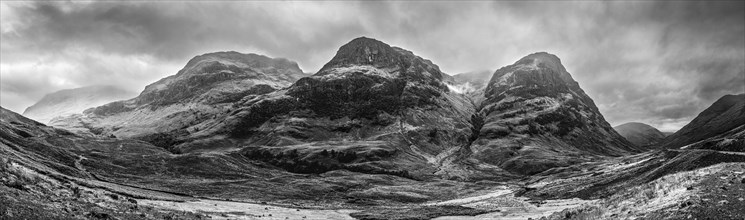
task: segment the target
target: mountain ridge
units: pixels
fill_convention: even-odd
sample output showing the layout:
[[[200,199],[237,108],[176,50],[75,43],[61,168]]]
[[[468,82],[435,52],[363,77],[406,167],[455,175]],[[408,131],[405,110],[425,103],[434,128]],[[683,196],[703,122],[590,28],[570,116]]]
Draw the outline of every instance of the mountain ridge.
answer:
[[[224,84],[196,85],[208,88],[220,88],[225,84],[231,85],[244,79],[230,76],[241,74],[260,77],[267,74],[256,69],[269,69],[269,73],[290,74],[302,73],[293,63],[261,56],[227,52],[211,53],[195,57],[179,72],[150,85],[138,98],[123,102],[113,103],[88,111],[83,117],[69,119],[80,128],[118,137],[134,137],[178,153],[238,150],[248,155],[266,151],[274,155],[288,155],[290,149],[298,150],[293,156],[308,158],[318,163],[328,163],[329,169],[343,167],[371,172],[385,172],[415,178],[438,178],[475,179],[529,174],[584,161],[591,157],[624,155],[638,150],[611,129],[590,99],[566,70],[557,56],[543,52],[530,54],[513,64],[495,71],[485,88],[469,93],[458,93],[447,86],[454,78],[440,71],[438,66],[414,53],[371,38],[359,37],[341,46],[335,55],[315,74],[300,78],[284,87],[264,86],[265,90],[243,93],[223,102],[203,102],[204,95],[171,96],[168,91],[179,92],[196,90],[188,86],[162,90],[159,85],[180,85],[175,79],[187,80],[191,77],[229,76],[216,81]],[[317,157],[323,150],[344,154],[371,155],[368,159],[330,162]],[[271,63],[267,68],[253,67],[241,57],[251,57]],[[500,169],[484,169],[474,161],[486,164]],[[274,160],[274,166],[285,166],[284,162]],[[405,170],[414,170],[406,175]]]
[[[720,139],[734,136],[736,140],[745,138],[745,112],[745,94],[739,94],[737,95],[726,95],[721,97],[700,113],[688,124],[673,134],[665,138],[661,144],[661,148],[678,148],[687,146],[699,142],[704,142],[697,145],[701,145],[707,142],[716,142],[725,141],[720,145],[726,145],[721,147],[738,151],[745,151],[745,140],[736,141],[732,142]],[[716,145],[712,143],[707,145]],[[709,146],[716,148],[715,146]]]

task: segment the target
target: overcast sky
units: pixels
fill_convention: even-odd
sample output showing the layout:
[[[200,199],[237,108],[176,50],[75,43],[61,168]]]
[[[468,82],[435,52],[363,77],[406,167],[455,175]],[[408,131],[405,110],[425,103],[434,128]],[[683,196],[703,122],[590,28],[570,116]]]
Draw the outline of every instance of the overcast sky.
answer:
[[[305,72],[315,72],[332,57],[340,46],[356,37],[367,36],[407,49],[438,64],[443,71],[451,74],[486,69],[495,70],[533,52],[544,51],[556,54],[581,87],[592,97],[608,121],[613,125],[634,121],[644,122],[667,131],[679,129],[722,95],[745,92],[745,1],[667,1],[663,2],[629,1],[596,2],[542,1],[402,2],[308,2],[214,2],[174,1],[155,3],[138,1],[134,2],[0,2],[0,105],[19,113],[46,94],[59,90],[97,84],[113,84],[139,93],[146,85],[178,71],[190,58],[203,53],[231,50],[296,60]]]

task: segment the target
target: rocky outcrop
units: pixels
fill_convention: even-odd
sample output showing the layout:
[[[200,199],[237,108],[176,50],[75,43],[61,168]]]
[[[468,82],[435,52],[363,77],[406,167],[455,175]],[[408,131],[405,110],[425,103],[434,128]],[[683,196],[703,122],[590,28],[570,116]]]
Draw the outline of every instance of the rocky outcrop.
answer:
[[[650,146],[660,142],[664,139],[666,135],[652,126],[643,123],[635,122],[630,122],[612,128],[618,133],[632,143],[637,146]]]

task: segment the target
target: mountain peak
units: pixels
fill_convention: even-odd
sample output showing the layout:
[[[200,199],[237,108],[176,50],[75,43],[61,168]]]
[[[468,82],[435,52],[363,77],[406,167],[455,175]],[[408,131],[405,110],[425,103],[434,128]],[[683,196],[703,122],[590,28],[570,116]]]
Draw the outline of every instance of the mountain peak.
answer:
[[[495,89],[499,90],[524,87],[527,88],[535,86],[544,87],[578,87],[577,83],[566,70],[557,56],[546,52],[538,52],[527,55],[511,65],[498,69],[493,75],[487,86],[487,94],[492,93],[491,91]]]
[[[378,40],[365,37],[360,37],[354,39],[351,41],[340,47],[335,56],[325,65],[322,68],[319,72],[338,66],[357,65],[387,66],[391,63],[396,62],[396,58],[398,57],[399,53],[389,45]]]
[[[296,62],[283,58],[272,58],[267,56],[251,53],[246,54],[232,51],[216,52],[199,55],[193,58],[177,73],[157,81],[145,87],[145,88],[135,101],[138,105],[151,104],[158,106],[168,105],[189,100],[195,102],[211,102],[227,98],[226,94],[234,94],[248,91],[256,85],[261,84],[277,89],[288,86],[304,75]]]
[[[528,55],[524,57],[517,61],[514,65],[519,65],[524,67],[537,68],[545,68],[549,69],[558,74],[561,79],[567,83],[571,84],[575,82],[571,76],[562,64],[560,58],[556,55],[545,52],[537,52]]]
[[[202,68],[197,67],[207,66],[209,63],[218,62],[224,65],[233,66],[240,68],[245,68],[249,67],[259,69],[272,68],[289,70],[294,72],[303,73],[296,62],[283,58],[273,58],[262,55],[251,53],[246,54],[234,51],[223,51],[221,52],[215,52],[199,55],[188,61],[186,65],[179,73],[188,73],[194,71],[198,71]]]
[[[401,77],[417,80],[429,78],[433,78],[437,80],[441,80],[443,75],[438,66],[426,59],[421,58],[410,51],[400,48],[391,46],[381,41],[372,38],[364,37],[360,37],[352,40],[339,48],[335,56],[318,71],[317,75],[321,76],[333,73],[334,69],[341,68],[366,66],[387,72],[392,76]]]
[[[537,52],[528,55],[520,59],[517,63],[521,63],[525,62],[529,60],[538,66],[542,64],[551,69],[558,71],[566,72],[566,70],[562,64],[560,59],[556,55],[545,52]]]
[[[376,39],[363,36],[361,36],[350,41],[347,45],[362,44],[369,44],[367,45],[376,44],[380,44],[384,45],[389,46],[389,45],[383,42]]]

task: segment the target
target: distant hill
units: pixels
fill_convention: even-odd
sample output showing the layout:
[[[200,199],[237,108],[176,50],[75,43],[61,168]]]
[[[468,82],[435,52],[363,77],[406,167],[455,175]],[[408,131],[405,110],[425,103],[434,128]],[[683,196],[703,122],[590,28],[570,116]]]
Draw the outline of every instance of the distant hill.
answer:
[[[659,142],[664,139],[666,135],[655,128],[649,125],[643,123],[635,122],[630,122],[614,127],[614,128],[619,134],[637,146],[646,146],[658,143]]]
[[[89,108],[99,106],[111,102],[131,98],[137,94],[114,86],[108,85],[100,85],[98,86],[91,86],[72,89],[61,90],[56,92],[47,94],[40,100],[25,110],[22,114],[27,117],[43,123],[49,123],[51,119],[61,116],[67,116],[73,114],[79,114]]]

